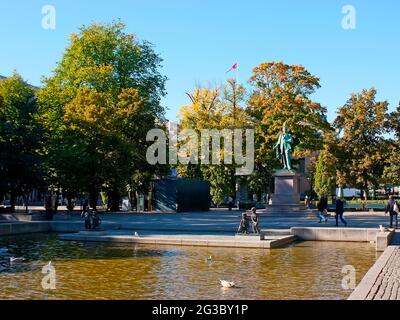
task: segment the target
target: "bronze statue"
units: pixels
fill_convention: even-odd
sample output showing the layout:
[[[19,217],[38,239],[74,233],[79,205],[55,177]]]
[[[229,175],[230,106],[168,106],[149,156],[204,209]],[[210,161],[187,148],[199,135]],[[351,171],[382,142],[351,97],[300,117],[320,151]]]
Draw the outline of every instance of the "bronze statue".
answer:
[[[82,210],[81,217],[84,218],[85,224],[85,229],[88,230],[95,230],[100,226],[102,221],[101,218],[97,215],[96,210],[89,208],[85,208],[87,209],[83,211]]]
[[[259,217],[257,213],[257,210],[254,206],[251,210],[252,214],[251,215],[251,220],[253,224],[253,232],[256,234],[260,234],[261,230],[259,226],[260,221]]]
[[[249,225],[249,221],[248,221],[246,213],[242,213],[242,217],[240,221],[239,227],[237,233],[247,234],[248,232]]]
[[[291,171],[292,169],[292,156],[294,145],[294,140],[292,136],[288,131],[286,121],[283,126],[283,132],[279,137],[274,149],[276,149],[276,153],[277,157],[280,161],[283,166],[283,170],[284,169]]]

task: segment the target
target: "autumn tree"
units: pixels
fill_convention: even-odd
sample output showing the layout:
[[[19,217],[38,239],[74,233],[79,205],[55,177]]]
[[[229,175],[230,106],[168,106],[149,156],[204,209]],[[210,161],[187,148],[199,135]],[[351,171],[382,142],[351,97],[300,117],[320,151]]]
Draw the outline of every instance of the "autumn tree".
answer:
[[[318,103],[311,100],[310,96],[320,87],[319,79],[308,72],[302,65],[288,65],[282,62],[266,62],[254,68],[250,81],[253,89],[246,110],[251,117],[255,125],[255,146],[256,152],[255,165],[256,169],[251,179],[266,188],[269,187],[272,171],[280,166],[272,146],[276,143],[285,121],[295,139],[296,145],[294,156],[299,158],[311,155],[313,151],[322,149],[322,133],[330,128],[325,116],[326,109]]]
[[[179,126],[181,130],[188,129],[195,130],[200,138],[201,129],[213,129],[222,130],[226,129],[247,128],[251,126],[243,106],[245,99],[246,92],[243,86],[237,84],[234,79],[228,79],[227,82],[218,88],[197,88],[191,93],[187,94],[190,100],[190,104],[180,108],[180,119]],[[221,164],[200,164],[178,165],[178,171],[181,176],[192,178],[202,179],[210,181],[211,189],[211,194],[213,202],[218,205],[222,203],[225,197],[234,194],[236,182],[238,178],[235,174],[236,164],[224,164],[224,140],[222,140],[221,147]]]
[[[379,184],[383,172],[384,162],[384,158],[387,153],[385,149],[386,143],[383,135],[388,131],[387,118],[388,102],[384,101],[376,101],[376,90],[372,88],[368,90],[364,89],[359,94],[352,94],[349,100],[338,111],[338,115],[334,124],[340,133],[339,148],[342,155],[338,166],[341,183],[348,186],[355,186],[368,195],[368,191],[370,187],[376,188]]]
[[[138,40],[135,35],[124,33],[124,23],[119,22],[110,24],[101,24],[95,23],[89,26],[83,26],[78,34],[71,34],[70,43],[52,76],[44,79],[44,86],[38,93],[40,119],[46,129],[48,140],[45,150],[47,178],[50,184],[59,189],[67,190],[71,193],[78,191],[89,192],[91,205],[95,206],[100,189],[108,193],[112,203],[117,203],[121,193],[126,191],[127,185],[131,183],[136,171],[146,169],[154,173],[157,168],[143,165],[147,144],[145,140],[147,131],[152,128],[158,127],[163,113],[160,100],[165,93],[165,78],[159,71],[161,60],[148,42]],[[116,204],[112,209],[119,209]]]

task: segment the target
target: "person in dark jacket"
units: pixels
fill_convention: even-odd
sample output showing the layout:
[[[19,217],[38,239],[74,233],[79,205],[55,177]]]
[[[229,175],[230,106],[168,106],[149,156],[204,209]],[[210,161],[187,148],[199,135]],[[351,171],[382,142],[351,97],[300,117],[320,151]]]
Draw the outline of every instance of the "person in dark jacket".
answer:
[[[328,221],[328,220],[324,215],[324,213],[328,206],[327,199],[328,198],[324,196],[320,196],[322,197],[320,198],[317,206],[319,218],[320,219],[319,222],[320,223],[324,220],[326,224]]]
[[[399,208],[397,203],[394,199],[392,195],[391,195],[385,208],[385,214],[389,213],[390,217],[390,228],[394,227],[393,226],[393,221],[397,222],[396,223],[396,230],[398,227],[398,220]]]
[[[344,205],[343,201],[339,198],[338,197],[335,203],[335,213],[336,227],[338,227],[338,223],[339,217],[341,221],[347,228],[347,223],[343,217],[344,211]]]

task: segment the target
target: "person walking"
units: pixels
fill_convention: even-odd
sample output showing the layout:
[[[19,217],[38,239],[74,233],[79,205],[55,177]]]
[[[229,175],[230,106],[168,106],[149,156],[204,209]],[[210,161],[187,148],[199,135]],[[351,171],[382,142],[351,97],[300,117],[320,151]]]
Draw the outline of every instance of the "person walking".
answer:
[[[260,234],[259,221],[259,217],[257,213],[257,211],[255,207],[254,206],[251,210],[252,212],[251,216],[251,220],[253,224],[253,229],[254,233],[259,234]]]
[[[341,221],[347,228],[347,223],[343,217],[344,211],[344,204],[341,198],[337,198],[336,202],[335,203],[335,213],[336,227],[338,227],[338,223],[339,217]]]
[[[398,221],[399,207],[397,203],[394,199],[392,195],[389,198],[389,199],[385,208],[385,214],[389,213],[390,217],[390,228],[393,228],[393,223],[395,220],[396,224],[396,229],[398,229]]]
[[[327,201],[327,197],[323,196],[319,199],[317,207],[318,211],[319,219],[319,223],[323,222],[324,220],[326,224],[328,221],[328,220],[324,215],[325,209],[326,211],[328,206]]]

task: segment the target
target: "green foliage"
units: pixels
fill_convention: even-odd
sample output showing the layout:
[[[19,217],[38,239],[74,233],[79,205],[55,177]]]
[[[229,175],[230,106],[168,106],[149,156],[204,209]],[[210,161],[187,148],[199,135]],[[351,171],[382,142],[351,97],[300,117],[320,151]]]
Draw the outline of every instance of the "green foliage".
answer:
[[[384,165],[384,158],[387,148],[387,144],[383,135],[388,132],[387,116],[388,104],[386,101],[378,102],[375,100],[376,90],[374,88],[367,90],[362,90],[361,93],[353,94],[344,106],[339,109],[337,117],[335,121],[335,127],[341,132],[338,148],[338,154],[340,154],[338,166],[339,180],[341,186],[355,186],[362,190],[367,190],[370,186],[375,188],[380,184]]]
[[[180,112],[180,120],[179,127],[182,129],[194,129],[200,138],[200,130],[205,129],[219,129],[250,128],[251,124],[243,106],[246,93],[244,87],[238,84],[232,79],[228,79],[226,83],[220,88],[196,88],[192,93],[188,93],[191,104],[181,107]],[[225,197],[235,194],[235,182],[237,178],[235,175],[235,164],[221,164],[219,165],[192,164],[186,165],[178,165],[178,172],[180,176],[189,178],[202,179],[210,181],[211,189],[211,194],[213,202],[218,205],[222,203]],[[221,159],[224,158],[223,148],[225,144],[221,143]]]
[[[330,153],[328,148],[326,148],[320,152],[316,165],[314,181],[314,190],[319,197],[325,196],[329,196],[335,194],[336,184],[336,162],[334,156]]]
[[[44,165],[46,169],[48,182],[56,187],[60,187],[66,192],[89,192],[94,199],[100,190],[104,190],[117,197],[120,192],[126,191],[127,184],[132,186],[136,171],[146,169],[148,179],[161,168],[145,165],[145,153],[148,144],[145,140],[148,129],[159,127],[159,119],[163,114],[163,109],[160,105],[160,99],[165,93],[164,85],[166,78],[159,73],[161,61],[148,42],[138,40],[133,34],[124,34],[124,24],[119,22],[110,24],[94,24],[82,27],[79,34],[73,34],[70,39],[70,43],[52,76],[44,79],[44,86],[38,93],[39,107],[39,118],[46,130],[48,141],[44,152],[46,156]]]
[[[399,157],[400,147],[397,142],[391,145],[390,144],[386,153],[387,155],[384,160],[385,161],[385,165],[382,178],[382,182],[389,185],[395,186],[399,186],[400,184],[400,166]]]
[[[0,199],[6,194],[10,194],[13,201],[18,196],[28,193],[35,187],[39,187],[41,183],[39,166],[40,158],[38,153],[42,140],[42,131],[34,116],[37,110],[37,105],[34,89],[25,82],[23,80],[20,75],[14,73],[12,77],[0,81],[0,177]]]

